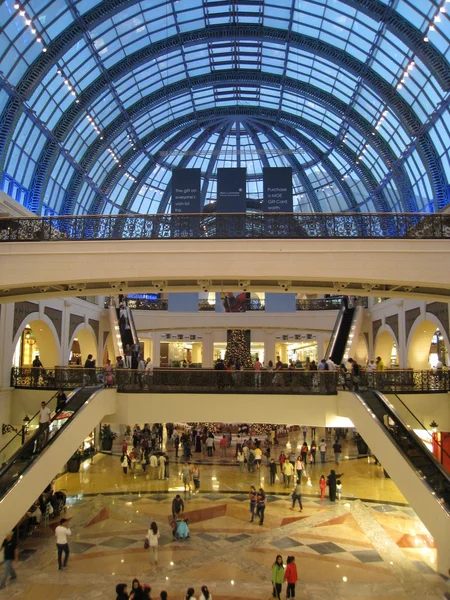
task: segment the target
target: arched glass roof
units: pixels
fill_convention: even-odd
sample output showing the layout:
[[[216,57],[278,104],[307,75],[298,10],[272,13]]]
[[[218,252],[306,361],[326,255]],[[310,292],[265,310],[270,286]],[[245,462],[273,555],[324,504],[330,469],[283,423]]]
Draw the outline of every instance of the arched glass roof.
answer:
[[[294,175],[294,204],[297,211],[436,211],[449,204],[450,93],[450,0],[180,0],[176,1],[90,0],[7,0],[0,5],[0,170],[2,189],[39,214],[67,214],[171,211],[171,169],[175,167],[200,167],[204,205],[215,200],[218,167],[246,166],[248,207],[257,208],[262,199],[262,168],[268,166],[292,166]]]

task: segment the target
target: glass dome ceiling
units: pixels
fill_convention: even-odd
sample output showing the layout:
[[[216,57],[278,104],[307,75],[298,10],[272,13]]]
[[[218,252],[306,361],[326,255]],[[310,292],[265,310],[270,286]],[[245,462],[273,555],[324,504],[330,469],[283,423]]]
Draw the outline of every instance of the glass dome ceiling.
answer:
[[[171,168],[176,167],[201,167],[203,204],[215,201],[217,167],[247,167],[248,209],[258,208],[262,199],[262,169],[266,166],[292,166],[295,211],[437,211],[449,203],[450,94],[449,0],[146,0],[64,0],[7,0],[0,5],[0,162],[1,188],[38,214],[154,213],[171,211]]]

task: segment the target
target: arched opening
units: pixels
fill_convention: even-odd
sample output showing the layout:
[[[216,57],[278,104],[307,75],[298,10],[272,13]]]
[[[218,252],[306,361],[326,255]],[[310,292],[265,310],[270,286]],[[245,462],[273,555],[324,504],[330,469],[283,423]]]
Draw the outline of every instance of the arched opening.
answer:
[[[449,363],[448,349],[446,345],[444,337],[442,333],[438,327],[433,336],[430,347],[429,363],[432,368],[436,368],[437,366],[441,366],[439,363],[442,363],[442,367],[448,365]]]
[[[399,362],[398,351],[395,338],[388,330],[380,331],[375,341],[374,352],[375,357],[380,356],[385,367],[388,368],[398,366]]]
[[[16,367],[27,367],[31,365],[35,357],[39,355],[42,364],[50,369],[58,365],[59,357],[58,346],[52,330],[47,323],[41,320],[35,320],[27,323],[24,327],[18,339],[13,356],[12,365]]]
[[[89,354],[91,354],[97,361],[97,365],[101,364],[98,359],[102,360],[103,357],[97,357],[97,345],[95,336],[91,330],[82,325],[75,331],[75,332],[71,347],[69,354],[69,364],[78,364],[83,366]]]
[[[448,340],[446,335],[438,326],[436,322],[427,319],[417,324],[410,339],[408,347],[408,366],[412,368],[425,370],[436,366],[439,359],[444,365],[448,365]]]

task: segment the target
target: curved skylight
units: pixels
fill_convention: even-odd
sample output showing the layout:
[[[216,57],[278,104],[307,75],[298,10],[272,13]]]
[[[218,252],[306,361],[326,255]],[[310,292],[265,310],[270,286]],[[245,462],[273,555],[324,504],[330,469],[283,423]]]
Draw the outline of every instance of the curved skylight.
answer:
[[[289,166],[293,168],[294,210],[302,212],[339,211],[437,211],[449,203],[450,93],[450,25],[448,0],[374,0],[362,3],[356,0],[187,0],[150,2],[71,0],[7,0],[0,5],[0,152],[1,188],[38,214],[67,214],[171,211],[171,172],[174,167],[201,168],[202,201],[206,206],[216,199],[218,167],[246,167],[248,209],[257,209],[262,199],[262,169],[267,166]]]

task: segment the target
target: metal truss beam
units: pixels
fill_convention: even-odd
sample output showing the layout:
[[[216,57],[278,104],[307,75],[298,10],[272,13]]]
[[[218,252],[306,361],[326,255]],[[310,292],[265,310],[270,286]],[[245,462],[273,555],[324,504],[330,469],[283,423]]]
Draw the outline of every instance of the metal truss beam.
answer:
[[[378,184],[371,170],[358,160],[358,155],[348,148],[341,148],[341,153],[352,166],[368,192],[370,198],[372,198],[378,212],[390,212],[389,204],[383,192],[378,191]],[[277,124],[277,128],[285,133],[289,136],[295,136],[301,145],[303,137],[296,128],[304,129],[314,140],[315,136],[329,144],[334,137],[318,125],[309,123],[306,127],[299,126],[298,122],[301,118],[284,114],[283,121]],[[260,121],[265,122],[258,117],[255,117],[255,121]],[[340,172],[336,183],[342,179]]]
[[[441,162],[436,152],[433,152],[433,145],[427,133],[422,132],[420,121],[406,101],[379,75],[375,71],[338,48],[315,38],[290,32],[289,39],[291,46],[322,56],[348,70],[355,76],[363,78],[367,85],[377,92],[397,115],[411,135],[418,136],[415,142],[431,181],[438,204],[447,193],[442,189],[445,185]],[[182,44],[186,46],[225,39],[235,41],[243,39],[262,41],[266,40],[272,43],[286,45],[288,31],[264,27],[241,24],[237,25],[229,24],[227,25],[215,26],[199,31],[185,32],[146,47],[120,61],[108,71],[111,81],[125,74],[137,66],[168,52]],[[79,105],[73,103],[53,132],[58,139],[63,139],[73,124],[75,113],[79,114]],[[102,91],[107,82],[102,74],[94,83],[83,91],[79,97],[87,100],[88,104]],[[5,120],[12,123],[9,109]],[[45,60],[50,59],[48,51],[45,55]],[[20,85],[21,91],[24,87],[23,80]],[[117,9],[118,0],[114,6]]]
[[[164,140],[175,131],[181,128],[171,141],[171,146],[184,140],[198,130],[197,118],[205,128],[215,124],[220,119],[238,119],[249,118],[254,122],[262,122],[265,126],[274,127],[274,121],[278,112],[273,109],[241,106],[233,108],[229,107],[210,109],[205,109],[194,114],[190,114],[174,120],[155,130],[141,140],[144,147],[154,143],[158,140]],[[379,212],[389,211],[388,203],[383,193],[377,193],[377,183],[371,171],[363,163],[355,164],[359,157],[349,148],[345,147],[340,150],[350,164],[354,165],[354,169],[373,198]],[[293,128],[298,129],[297,136],[302,135],[300,130],[304,130],[312,139],[316,138],[323,140],[329,145],[333,142],[333,136],[322,128],[299,117],[282,112],[281,118],[276,127],[290,135]],[[137,157],[133,151],[128,151],[121,158],[121,167],[114,166],[106,175],[100,187],[103,195],[94,201],[90,213],[94,214],[98,210],[105,193],[106,195],[115,187],[125,171]],[[136,189],[136,184],[133,184],[129,190]],[[310,144],[311,139],[305,138]]]
[[[357,202],[355,196],[346,182],[342,180],[342,175],[330,160],[329,158],[324,157],[321,161],[323,166],[336,184],[346,202],[347,206],[350,210],[357,211]],[[308,152],[313,153],[315,152],[317,157],[317,151],[311,143],[307,145],[305,144],[305,140],[297,136],[297,131],[292,128],[292,133],[288,136],[298,141],[299,144],[308,149]],[[302,176],[302,184],[305,179],[313,191],[316,201],[319,207],[319,212],[322,210],[314,190],[308,178],[304,173],[304,166],[299,164],[296,160]],[[272,130],[270,130],[265,133],[270,137],[277,140],[278,144],[284,144],[277,134]]]
[[[266,85],[275,89],[281,84],[282,78],[277,75],[252,71],[238,72],[227,70],[191,78],[191,85],[198,89],[223,83],[237,85],[245,83],[258,81],[260,85]],[[102,133],[103,141],[98,137],[87,149],[79,163],[82,172],[89,173],[107,147],[126,129],[127,121],[120,115],[108,125]],[[350,110],[348,117],[352,125],[371,145],[379,154],[389,169],[396,162],[397,158],[389,145],[372,125],[359,113],[355,110]],[[150,110],[157,110],[164,102],[188,91],[189,84],[184,80],[158,90],[140,100],[128,108],[129,119],[134,121]],[[346,104],[337,98],[313,85],[296,81],[290,78],[284,78],[285,88],[291,91],[320,104],[332,113],[341,117],[347,108]],[[402,194],[401,198],[405,211],[413,211],[415,207],[412,201],[414,194],[404,167],[400,165],[397,169],[394,178],[397,188]],[[83,175],[79,172],[75,172],[68,187],[67,200],[64,204],[64,214],[70,214],[73,209],[75,199],[83,183]],[[38,162],[41,169],[46,162],[45,147]]]

